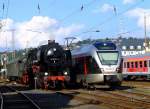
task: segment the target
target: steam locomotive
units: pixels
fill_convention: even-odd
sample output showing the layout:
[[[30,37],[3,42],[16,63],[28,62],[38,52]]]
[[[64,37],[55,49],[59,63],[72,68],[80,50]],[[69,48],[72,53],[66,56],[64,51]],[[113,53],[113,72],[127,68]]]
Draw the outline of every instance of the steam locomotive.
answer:
[[[70,69],[72,65],[71,58],[71,53],[69,49],[67,49],[65,50],[64,48],[54,41],[49,40],[48,43],[48,44],[40,46],[41,47],[35,48],[29,51],[27,56],[26,67],[24,71],[23,78],[23,83],[28,84],[29,84],[30,87],[35,88],[33,87],[40,88],[47,88],[45,89],[52,88],[61,88],[65,87],[70,80]]]

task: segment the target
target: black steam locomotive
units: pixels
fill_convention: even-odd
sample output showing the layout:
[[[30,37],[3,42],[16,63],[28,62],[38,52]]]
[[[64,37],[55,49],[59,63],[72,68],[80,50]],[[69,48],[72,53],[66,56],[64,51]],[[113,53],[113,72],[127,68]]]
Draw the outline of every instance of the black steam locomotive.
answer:
[[[71,53],[69,49],[65,50],[64,48],[54,41],[49,40],[48,43],[48,44],[40,46],[39,48],[35,48],[29,51],[27,56],[26,67],[25,71],[23,75],[23,81],[25,84],[29,84],[30,87],[45,88],[50,88],[65,87],[66,85],[70,80],[70,69],[72,65],[71,58]]]

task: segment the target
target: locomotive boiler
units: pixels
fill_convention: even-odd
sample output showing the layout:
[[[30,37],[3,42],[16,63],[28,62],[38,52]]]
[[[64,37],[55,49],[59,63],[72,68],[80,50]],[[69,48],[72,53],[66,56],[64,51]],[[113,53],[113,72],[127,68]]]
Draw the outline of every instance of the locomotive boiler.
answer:
[[[65,87],[66,85],[70,80],[70,69],[72,65],[71,62],[71,53],[69,49],[65,49],[57,43],[54,41],[49,40],[48,43],[48,44],[40,46],[41,47],[35,48],[33,49],[28,52],[27,58],[26,67],[24,75],[24,81],[25,83],[30,85],[30,87],[46,88],[50,88]]]

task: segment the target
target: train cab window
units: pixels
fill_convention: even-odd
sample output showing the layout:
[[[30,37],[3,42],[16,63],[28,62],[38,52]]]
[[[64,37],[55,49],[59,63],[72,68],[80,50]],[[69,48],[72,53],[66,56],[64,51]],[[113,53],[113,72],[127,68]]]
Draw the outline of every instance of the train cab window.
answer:
[[[130,63],[128,61],[127,63],[127,68],[131,67],[130,66]]]
[[[135,68],[138,68],[138,62],[135,62]]]
[[[131,68],[134,68],[134,62],[131,62]]]
[[[126,62],[124,62],[124,68],[126,68]]]
[[[142,62],[141,60],[139,63],[140,64],[140,68],[142,68],[143,67]]]
[[[147,67],[147,61],[144,61],[144,67]]]

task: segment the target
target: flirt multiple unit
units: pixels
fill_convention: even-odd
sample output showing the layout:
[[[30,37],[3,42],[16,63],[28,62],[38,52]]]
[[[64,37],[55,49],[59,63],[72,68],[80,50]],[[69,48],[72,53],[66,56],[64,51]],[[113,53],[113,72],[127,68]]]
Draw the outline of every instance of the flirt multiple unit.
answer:
[[[110,42],[97,42],[93,44],[84,45],[72,51],[72,62],[75,76],[74,81],[75,81],[81,85],[83,85],[81,86],[87,85],[106,84],[110,86],[120,86],[122,81],[122,59],[120,54],[120,50],[118,49],[114,43]]]

